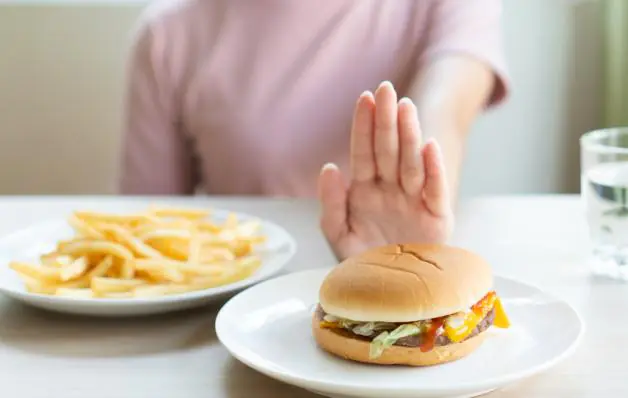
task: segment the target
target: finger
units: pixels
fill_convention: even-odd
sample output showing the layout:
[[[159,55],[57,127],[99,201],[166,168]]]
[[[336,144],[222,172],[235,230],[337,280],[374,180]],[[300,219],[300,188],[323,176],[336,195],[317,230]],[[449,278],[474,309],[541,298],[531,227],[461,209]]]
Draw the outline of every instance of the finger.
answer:
[[[347,191],[341,173],[335,164],[326,164],[322,169],[319,178],[319,197],[322,207],[322,213],[320,223],[324,234],[327,239],[332,242],[336,241],[347,232]]]
[[[415,106],[409,98],[403,98],[399,101],[398,114],[400,158],[400,165],[399,169],[401,182],[403,188],[406,193],[410,195],[417,195],[421,190],[424,180],[424,167],[420,149],[421,141],[421,132],[418,117],[418,113]]]
[[[387,182],[398,183],[399,149],[397,126],[397,96],[395,90],[390,82],[383,82],[376,91],[375,96],[375,127],[374,148],[378,177]]]
[[[366,90],[359,98],[357,102],[353,118],[353,122],[351,136],[351,170],[353,179],[360,182],[372,180],[376,177],[376,168],[373,147],[374,119],[375,101],[372,93]]]
[[[435,140],[430,139],[423,148],[422,152],[425,170],[425,180],[423,192],[423,197],[426,205],[430,212],[437,216],[445,216],[451,211],[449,194],[446,180],[444,164],[440,147]]]

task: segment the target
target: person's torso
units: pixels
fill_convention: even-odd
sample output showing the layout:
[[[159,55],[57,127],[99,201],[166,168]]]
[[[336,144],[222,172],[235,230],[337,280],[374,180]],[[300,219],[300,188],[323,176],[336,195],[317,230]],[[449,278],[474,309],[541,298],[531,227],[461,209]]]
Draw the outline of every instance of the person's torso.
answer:
[[[348,171],[350,128],[355,102],[362,91],[375,89],[381,81],[390,79],[402,95],[415,72],[421,40],[425,35],[429,2],[410,0],[337,0],[333,1],[245,0],[205,0],[188,9],[186,74],[180,81],[181,105],[180,112],[181,122],[197,153],[204,191],[209,193],[238,195],[251,194],[286,196],[310,196],[315,193],[318,173],[324,162],[334,162],[344,171]]]

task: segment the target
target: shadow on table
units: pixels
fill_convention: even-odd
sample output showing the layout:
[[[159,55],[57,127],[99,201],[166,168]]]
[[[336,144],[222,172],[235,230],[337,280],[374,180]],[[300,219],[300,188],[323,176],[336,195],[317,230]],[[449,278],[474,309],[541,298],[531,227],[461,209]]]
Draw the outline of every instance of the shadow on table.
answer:
[[[248,398],[252,397],[261,398],[320,398],[321,396],[300,388],[289,385],[266,376],[252,369],[231,357],[225,364],[224,390],[229,398]]]
[[[219,344],[215,331],[215,321],[220,305],[213,305],[175,313],[132,318],[101,318],[65,315],[36,309],[11,300],[1,300],[0,305],[0,343],[13,348],[37,354],[62,357],[126,357],[152,355],[173,351],[182,351]]]

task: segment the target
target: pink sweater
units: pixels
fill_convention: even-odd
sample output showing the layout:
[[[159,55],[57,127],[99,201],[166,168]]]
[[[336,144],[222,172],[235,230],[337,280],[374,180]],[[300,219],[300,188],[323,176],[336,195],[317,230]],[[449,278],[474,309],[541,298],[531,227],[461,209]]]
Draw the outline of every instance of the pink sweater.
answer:
[[[144,12],[135,35],[130,60],[120,189],[126,194],[188,194],[198,188],[210,194],[286,196],[312,196],[315,192],[318,173],[324,162],[335,162],[344,172],[348,166],[350,123],[355,102],[362,90],[375,89],[382,80],[391,80],[402,96],[422,64],[445,53],[464,53],[482,60],[493,67],[497,80],[491,103],[498,103],[507,93],[500,27],[501,4],[499,0],[170,0],[156,2]]]

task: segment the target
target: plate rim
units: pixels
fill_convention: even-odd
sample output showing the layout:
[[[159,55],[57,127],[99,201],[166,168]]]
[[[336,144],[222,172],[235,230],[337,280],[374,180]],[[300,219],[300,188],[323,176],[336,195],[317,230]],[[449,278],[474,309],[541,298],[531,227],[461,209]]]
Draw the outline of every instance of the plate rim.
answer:
[[[564,351],[541,364],[527,369],[523,371],[511,373],[500,377],[494,377],[478,382],[468,382],[457,384],[454,388],[446,386],[421,390],[409,388],[374,388],[348,383],[324,381],[320,379],[313,379],[298,375],[293,372],[278,371],[263,365],[263,358],[246,348],[240,348],[238,352],[231,348],[229,338],[225,338],[220,325],[230,305],[242,295],[248,294],[267,283],[276,282],[282,279],[288,279],[297,275],[309,273],[319,276],[330,271],[335,267],[320,267],[297,271],[284,275],[271,278],[236,295],[228,300],[220,309],[215,320],[215,329],[217,337],[223,347],[234,357],[246,365],[261,373],[276,379],[305,389],[314,388],[332,393],[337,393],[342,391],[360,394],[366,392],[370,394],[415,394],[419,392],[423,394],[442,394],[469,391],[492,390],[513,382],[530,377],[553,367],[572,355],[580,345],[586,331],[586,325],[582,316],[576,308],[568,302],[554,294],[543,289],[534,284],[518,280],[495,272],[492,277],[531,288],[564,305],[576,319],[579,333]],[[247,353],[254,359],[246,358],[241,352]]]
[[[21,301],[32,303],[33,301],[51,303],[57,303],[64,306],[73,305],[88,307],[125,307],[130,305],[149,306],[163,305],[185,301],[189,301],[229,294],[264,281],[275,276],[285,269],[295,256],[298,251],[298,244],[295,237],[283,226],[266,218],[243,212],[229,210],[221,207],[210,208],[210,216],[218,214],[222,215],[233,214],[243,219],[257,219],[264,225],[269,226],[273,229],[281,232],[286,239],[281,250],[285,252],[286,259],[274,269],[265,273],[254,274],[247,278],[230,284],[207,289],[170,295],[147,298],[128,298],[124,299],[106,298],[95,299],[91,298],[55,296],[25,291],[12,288],[4,283],[0,283],[0,293]],[[12,240],[21,239],[31,231],[40,228],[50,228],[58,225],[68,227],[67,216],[60,215],[53,217],[48,217],[44,220],[13,230],[0,236],[0,251],[4,248],[11,245]],[[4,268],[8,267],[3,258],[0,265]],[[9,272],[3,268],[2,272]]]

